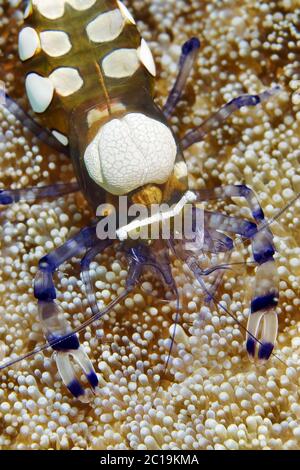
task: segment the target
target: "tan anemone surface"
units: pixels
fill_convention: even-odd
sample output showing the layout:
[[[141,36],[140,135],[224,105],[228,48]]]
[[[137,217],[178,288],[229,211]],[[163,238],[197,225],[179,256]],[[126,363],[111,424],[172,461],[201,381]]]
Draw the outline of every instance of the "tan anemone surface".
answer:
[[[157,386],[169,346],[170,330],[175,318],[175,304],[158,298],[159,284],[150,276],[139,290],[100,323],[81,333],[81,339],[99,374],[100,387],[87,404],[73,400],[61,382],[50,350],[0,372],[0,449],[300,449],[300,326],[299,303],[300,253],[300,204],[296,203],[282,214],[272,225],[277,250],[276,261],[280,276],[279,333],[274,356],[264,365],[252,364],[246,355],[242,325],[246,324],[255,272],[252,265],[227,273],[217,298],[237,317],[236,322],[220,308],[205,305],[198,284],[186,276],[186,269],[174,260],[174,274],[182,296],[182,308],[170,365],[158,391]],[[299,0],[265,1],[241,0],[131,0],[127,3],[135,16],[146,40],[150,42],[158,66],[157,101],[162,104],[175,77],[181,44],[191,36],[200,37],[202,45],[196,67],[172,123],[181,134],[197,125],[225,102],[242,93],[259,92],[273,84],[281,84],[283,91],[263,106],[243,109],[201,143],[186,152],[192,189],[230,183],[247,183],[257,194],[269,220],[292,200],[300,189],[299,157],[300,85],[300,59]],[[32,285],[39,258],[65,241],[88,222],[92,214],[81,195],[72,195],[53,201],[15,204],[0,213],[0,363],[25,353],[43,342]],[[69,162],[37,141],[13,116],[0,108],[0,187],[16,188],[71,180],[74,176]],[[0,19],[1,77],[10,93],[26,107],[22,86],[22,70],[18,63],[16,51],[17,39],[13,16],[18,14],[13,1],[0,0]],[[74,328],[90,315],[77,259],[59,269],[56,278],[58,301]],[[115,247],[92,263],[91,274],[96,287],[99,306],[107,304],[124,286],[127,270],[123,255]],[[228,213],[249,217],[249,213],[242,201],[222,207]],[[237,244],[236,259],[250,260],[250,248]]]

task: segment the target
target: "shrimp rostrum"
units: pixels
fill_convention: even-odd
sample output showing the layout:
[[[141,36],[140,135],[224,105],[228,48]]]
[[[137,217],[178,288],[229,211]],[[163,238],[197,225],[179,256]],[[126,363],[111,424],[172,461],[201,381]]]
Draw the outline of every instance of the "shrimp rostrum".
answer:
[[[47,343],[23,356],[3,364],[0,369],[49,347],[54,350],[57,367],[64,383],[75,398],[85,395],[84,385],[75,374],[75,363],[81,367],[92,390],[98,385],[98,378],[91,361],[79,340],[79,332],[109,312],[138,286],[145,269],[150,267],[177,299],[178,295],[170,264],[170,253],[185,263],[204,291],[206,297],[214,299],[215,288],[207,289],[204,279],[213,269],[201,269],[198,260],[200,253],[230,253],[235,235],[250,240],[256,271],[256,279],[248,322],[246,346],[249,356],[266,361],[273,351],[277,330],[278,277],[274,260],[273,236],[257,197],[246,185],[230,185],[195,191],[189,189],[187,168],[183,152],[215,129],[234,112],[245,106],[258,106],[280,91],[276,85],[255,95],[246,94],[233,99],[198,127],[178,139],[168,123],[182,94],[200,48],[200,41],[193,37],[183,45],[177,79],[162,110],[154,102],[155,63],[146,41],[142,39],[132,15],[120,0],[55,0],[33,0],[26,3],[24,22],[19,33],[19,55],[24,66],[26,94],[32,109],[39,117],[39,122],[33,119],[9,96],[5,95],[5,106],[37,137],[52,148],[69,156],[78,181],[17,190],[4,189],[0,193],[0,204],[7,205],[20,201],[34,201],[44,198],[54,198],[81,190],[95,213],[95,220],[61,246],[40,259],[34,283],[34,295],[38,304],[39,317]],[[54,274],[68,259],[82,255],[81,269],[92,314],[79,328],[72,330],[56,300]],[[104,252],[115,240],[119,240],[129,263],[128,275],[123,292],[103,310],[99,309],[89,273],[90,265],[97,255]],[[120,197],[126,197],[129,206],[137,204],[147,211],[142,217],[129,217],[128,223],[119,223],[107,238],[99,236],[99,223],[114,209],[120,213]],[[252,221],[202,209],[201,203],[228,200],[238,197],[244,199],[252,212]],[[189,210],[190,229],[179,238],[175,221],[182,220],[187,205]],[[149,210],[153,205],[169,207],[150,214]],[[168,222],[170,230],[167,236],[162,236],[163,228]],[[154,227],[159,236],[151,237]],[[146,229],[148,235],[139,237]],[[106,202],[106,210],[99,210]]]

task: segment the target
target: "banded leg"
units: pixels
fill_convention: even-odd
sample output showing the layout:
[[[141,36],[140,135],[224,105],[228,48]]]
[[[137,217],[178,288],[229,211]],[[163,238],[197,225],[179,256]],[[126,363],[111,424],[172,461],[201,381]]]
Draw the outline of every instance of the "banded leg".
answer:
[[[80,344],[76,334],[72,334],[67,321],[55,301],[56,297],[56,290],[54,285],[53,276],[54,272],[66,261],[79,254],[85,249],[90,249],[98,240],[96,236],[96,227],[89,227],[82,230],[75,236],[63,245],[41,259],[39,263],[39,268],[34,283],[34,294],[38,302],[39,315],[45,336],[49,344],[56,352],[56,361],[59,372],[64,382],[69,390],[76,398],[84,395],[84,391],[76,376],[70,360],[70,354],[74,359],[81,367],[93,389],[98,385],[98,380],[91,362]]]
[[[41,141],[50,147],[59,152],[64,154],[69,157],[69,146],[63,144],[55,138],[55,136],[48,130],[44,128],[39,124],[12,99],[9,95],[5,94],[3,98],[3,103],[1,102],[17,119]]]
[[[213,233],[217,230],[223,232],[227,232],[240,235],[246,238],[251,238],[257,231],[257,225],[252,222],[238,217],[234,217],[226,215],[221,213],[216,212],[204,211],[204,221],[206,229],[211,233]],[[219,236],[221,232],[217,232]]]
[[[218,253],[223,251],[226,255],[223,266],[219,266],[217,276],[212,286],[208,289],[207,301],[211,301],[215,295],[220,285],[230,260],[231,252],[234,246],[233,241],[230,237],[225,236],[222,232],[226,232],[240,235],[246,238],[250,238],[253,234],[257,232],[257,226],[252,222],[240,218],[227,216],[221,213],[205,211],[204,214],[204,224],[209,236],[212,238],[213,251],[212,251],[204,246],[204,250]],[[217,231],[218,230],[223,231],[221,232]]]
[[[7,190],[0,190],[0,205],[8,205],[16,202],[23,201],[30,201],[32,202],[40,199],[47,198],[60,197],[72,193],[76,192],[80,190],[78,183],[61,183],[47,186],[27,188],[23,189]]]
[[[245,237],[251,236],[256,230],[256,224],[239,218],[226,216],[220,213],[215,213],[207,211],[204,211],[204,222],[203,220],[204,237],[203,241],[198,247],[192,240],[192,243],[186,242],[184,244],[184,250],[191,251],[198,255],[202,251],[205,253],[224,253],[225,257],[224,262],[220,265],[216,265],[203,270],[198,266],[197,271],[197,275],[206,276],[216,271],[216,277],[211,287],[207,289],[207,301],[211,301],[215,294],[222,280],[224,273],[229,267],[231,252],[234,246],[232,238],[229,237],[221,232],[237,233]],[[196,225],[197,221],[195,217],[193,225],[194,233],[196,230]],[[183,253],[183,260],[186,255]],[[197,211],[196,207],[193,211]]]
[[[99,241],[96,237],[96,227],[91,227],[82,230],[79,234],[51,253],[40,260],[38,272],[36,276],[34,288],[35,297],[38,299],[39,313],[46,339],[51,347],[56,351],[56,361],[58,369],[63,381],[71,393],[77,398],[84,395],[84,390],[77,378],[70,359],[70,354],[82,368],[90,384],[94,389],[98,384],[98,380],[90,360],[80,345],[76,334],[84,329],[110,312],[112,308],[125,299],[138,283],[144,266],[146,266],[145,259],[141,256],[130,257],[130,264],[125,289],[120,295],[100,312],[95,294],[89,274],[89,266],[96,255],[112,244],[111,240]],[[63,315],[55,302],[56,293],[53,281],[53,275],[60,265],[69,259],[79,254],[83,249],[87,251],[81,262],[83,281],[86,287],[88,298],[93,314],[91,318],[87,320],[72,332]]]
[[[218,111],[205,121],[198,127],[186,134],[181,141],[182,148],[187,149],[192,145],[203,140],[206,135],[220,126],[220,124],[230,117],[235,112],[245,106],[256,106],[272,97],[280,91],[280,87],[278,86],[256,95],[245,94],[233,99],[222,107]]]
[[[183,45],[180,59],[179,64],[179,71],[174,85],[169,95],[166,103],[163,108],[164,115],[167,119],[171,117],[172,113],[180,99],[184,88],[195,62],[200,46],[200,41],[196,38],[192,38]]]
[[[235,197],[240,197],[245,198],[251,210],[253,216],[257,225],[256,231],[250,222],[245,222],[241,230],[235,218],[229,218],[216,213],[210,219],[209,223],[213,228],[238,233],[251,240],[253,256],[257,264],[256,279],[253,297],[251,303],[251,314],[248,321],[248,330],[246,347],[249,355],[253,357],[257,356],[260,360],[267,360],[270,356],[274,347],[274,343],[277,335],[278,321],[276,311],[276,307],[278,303],[278,289],[279,279],[274,260],[275,249],[273,243],[273,236],[266,224],[263,212],[255,195],[251,189],[244,185],[231,185],[208,190],[202,190],[197,193],[199,200],[204,201],[215,199],[223,199]],[[254,339],[258,337],[261,326],[262,320],[261,342]]]
[[[84,392],[74,373],[70,360],[66,355],[71,354],[82,367],[92,387],[96,386],[97,377],[86,354],[81,349],[76,335],[83,331],[105,315],[109,314],[111,310],[129,295],[138,283],[144,266],[142,258],[130,259],[129,271],[124,290],[113,300],[100,311],[98,307],[88,270],[89,265],[97,254],[112,242],[107,239],[107,244],[103,245],[104,241],[101,241],[101,246],[96,236],[96,227],[90,227],[83,230],[62,246],[41,260],[34,284],[34,292],[39,304],[39,311],[47,343],[37,347],[33,350],[25,354],[0,365],[1,371],[52,347],[56,352],[60,352],[58,363],[59,370],[71,392],[76,396],[82,396]],[[66,322],[62,313],[54,301],[56,297],[56,292],[53,282],[53,274],[56,268],[68,259],[80,253],[85,247],[87,251],[81,263],[84,275],[83,280],[89,294],[89,302],[96,307],[92,308],[94,314],[77,327],[71,330]]]
[[[233,243],[232,239],[223,233],[219,232],[211,227],[208,223],[211,213],[202,210],[195,206],[192,206],[192,222],[191,226],[184,226],[184,234],[182,239],[175,236],[176,235],[171,236],[170,250],[178,252],[179,249],[183,257],[185,252],[192,252],[199,255],[202,252],[217,253],[230,251],[233,247]],[[181,257],[180,253],[178,257]]]

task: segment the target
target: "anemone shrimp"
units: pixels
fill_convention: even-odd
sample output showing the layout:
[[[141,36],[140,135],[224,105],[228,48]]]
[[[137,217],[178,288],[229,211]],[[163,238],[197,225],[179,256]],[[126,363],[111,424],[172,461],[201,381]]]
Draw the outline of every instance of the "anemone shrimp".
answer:
[[[239,197],[244,198],[250,207],[254,222],[206,210],[203,215],[203,226],[194,228],[199,251],[211,253],[230,252],[233,247],[232,236],[237,234],[251,241],[254,260],[257,266],[256,283],[247,330],[247,349],[250,356],[265,360],[272,354],[277,332],[278,277],[274,261],[275,252],[272,234],[256,195],[245,185],[220,187],[209,190],[190,191],[188,185],[188,173],[182,152],[195,143],[200,141],[234,112],[244,106],[256,106],[278,93],[279,89],[275,87],[256,95],[244,95],[234,99],[201,125],[178,140],[168,123],[180,98],[197,56],[200,45],[198,39],[193,38],[185,43],[182,49],[177,80],[162,111],[158,108],[153,99],[155,64],[146,42],[141,38],[132,15],[120,1],[106,2],[105,11],[101,2],[89,1],[84,5],[74,0],[53,3],[33,1],[26,6],[25,25],[19,35],[19,55],[27,70],[25,87],[31,107],[42,118],[45,128],[35,122],[9,96],[5,96],[6,107],[43,142],[60,152],[70,155],[77,177],[77,183],[63,184],[19,190],[2,190],[0,196],[0,203],[5,205],[24,200],[32,201],[49,197],[53,198],[81,190],[95,211],[105,199],[118,208],[118,197],[126,195],[131,203],[138,202],[147,207],[154,203],[167,203],[176,207],[166,215],[160,215],[157,221],[172,220],[189,203],[193,204],[193,218],[198,212],[197,203]],[[209,297],[214,298],[215,290],[207,291],[202,279],[213,271],[221,271],[229,266],[217,266],[203,271],[194,252],[188,248],[190,240],[177,240],[172,233],[168,240],[132,242],[132,231],[141,228],[141,221],[132,221],[128,225],[117,228],[116,237],[123,242],[129,265],[129,273],[124,292],[103,310],[99,310],[89,275],[89,267],[94,258],[112,244],[112,240],[98,240],[95,223],[83,229],[63,245],[41,259],[34,284],[34,294],[38,303],[40,317],[47,343],[24,356],[35,354],[49,347],[56,351],[56,363],[64,383],[75,397],[83,396],[85,392],[75,373],[71,357],[81,366],[92,389],[98,385],[98,379],[91,361],[79,343],[77,333],[106,314],[129,295],[140,282],[144,268],[152,267],[178,300],[178,294],[170,267],[169,252],[186,264]],[[81,268],[93,316],[76,329],[71,331],[55,301],[56,295],[53,276],[62,263],[83,252]],[[79,36],[72,34],[74,26],[82,32]],[[153,220],[145,218],[142,224],[150,226]],[[23,358],[18,358],[2,367],[10,366]],[[263,322],[261,339],[257,336]],[[51,29],[55,21],[57,30]]]

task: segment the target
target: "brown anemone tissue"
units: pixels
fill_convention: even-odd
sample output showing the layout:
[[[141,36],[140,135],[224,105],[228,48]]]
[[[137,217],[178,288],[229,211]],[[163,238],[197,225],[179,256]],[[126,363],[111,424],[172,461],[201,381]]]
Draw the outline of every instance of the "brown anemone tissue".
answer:
[[[142,287],[100,322],[81,333],[81,339],[99,375],[100,385],[87,404],[72,398],[61,382],[49,350],[0,372],[0,449],[193,449],[300,449],[300,327],[299,302],[300,254],[300,203],[295,203],[272,224],[277,252],[276,261],[280,277],[279,332],[274,354],[267,363],[260,365],[250,362],[245,351],[245,327],[251,298],[248,287],[253,284],[255,271],[251,264],[242,268],[242,275],[228,271],[216,296],[237,317],[235,321],[218,308],[204,303],[199,286],[187,277],[185,267],[174,260],[173,271],[182,296],[182,307],[168,371],[160,378],[168,352],[175,315],[175,304],[156,294],[160,288],[154,277],[147,277]],[[159,71],[156,91],[158,104],[163,103],[175,77],[182,43],[192,35],[201,38],[201,48],[195,69],[172,121],[175,131],[182,134],[200,123],[223,104],[242,93],[257,93],[274,84],[282,86],[282,92],[262,106],[242,109],[201,143],[193,146],[186,154],[190,176],[190,184],[193,189],[243,182],[255,190],[269,221],[300,192],[299,158],[300,154],[300,33],[297,15],[298,0],[267,1],[255,0],[220,2],[216,0],[127,0],[126,4],[133,13],[144,36],[152,48]],[[91,219],[92,213],[81,194],[32,204],[17,203],[0,212],[0,363],[25,353],[43,342],[32,285],[39,258],[64,242]],[[1,105],[0,112],[0,188],[18,188],[70,180],[75,177],[69,161],[39,142]],[[0,22],[1,78],[10,94],[26,108],[21,67],[17,58],[17,21],[20,16],[15,2],[0,0]],[[73,326],[78,326],[90,313],[77,259],[64,265],[55,278],[59,303]],[[123,255],[114,246],[90,266],[100,308],[111,300],[124,285],[127,269]],[[227,213],[248,216],[246,205],[237,200],[238,206],[231,204],[222,207]],[[241,244],[234,257],[249,261],[251,252]]]

